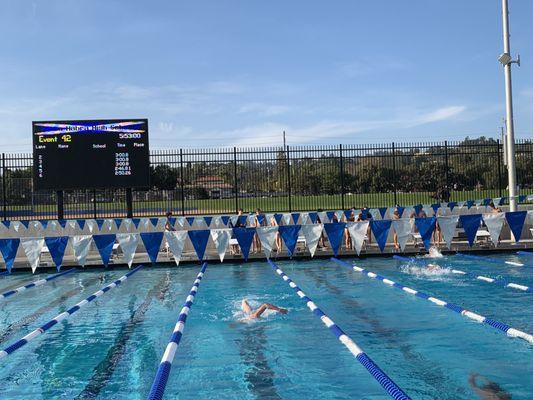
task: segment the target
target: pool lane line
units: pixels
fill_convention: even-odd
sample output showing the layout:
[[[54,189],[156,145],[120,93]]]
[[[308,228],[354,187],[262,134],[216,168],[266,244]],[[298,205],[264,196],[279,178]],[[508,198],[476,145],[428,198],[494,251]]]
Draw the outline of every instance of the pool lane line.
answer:
[[[183,305],[169,342],[163,355],[147,399],[152,400],[161,400],[163,397],[175,354],[182,337],[187,317],[204,274],[208,264],[204,262]]]
[[[0,276],[2,276],[9,275],[10,273],[10,271],[2,271],[4,272],[0,272]]]
[[[73,314],[87,304],[91,302],[113,288],[125,281],[132,275],[144,267],[142,265],[130,271],[119,279],[104,287],[87,298],[76,304],[64,312],[58,315],[40,327],[34,330],[16,342],[0,351],[0,359],[4,358],[25,345],[36,337],[44,333],[55,325]]]
[[[525,251],[517,251],[517,254],[520,255],[533,257],[533,252]]]
[[[345,266],[370,278],[378,280],[389,286],[396,288],[420,298],[427,300],[439,306],[444,307],[461,315],[471,319],[477,322],[487,324],[493,328],[505,333],[510,337],[518,337],[532,344],[533,344],[533,335],[511,327],[506,324],[470,311],[458,305],[444,301],[417,290],[408,287],[388,279],[375,273],[345,262],[332,256],[331,260],[340,265]]]
[[[473,274],[465,271],[450,268],[449,270],[454,274],[467,276],[472,279],[490,283],[493,283],[505,288],[510,288],[520,290],[526,292],[533,292],[532,288],[527,286],[507,281],[503,279],[498,279],[480,275]],[[419,265],[427,266],[427,262],[413,257],[404,257],[396,255],[392,257],[398,261],[411,262],[415,263]]]
[[[502,262],[509,265],[521,267],[525,266],[523,263],[515,262],[514,261],[500,260],[484,256],[478,256],[460,253],[456,253],[456,256],[464,258],[493,263],[494,264],[500,264],[500,266]]]
[[[267,261],[273,269],[296,293],[313,313],[317,317],[321,320],[324,324],[367,370],[378,382],[386,390],[390,396],[396,400],[406,400],[411,398],[389,378],[362,349],[358,347],[356,343],[307,296],[272,260],[268,259]]]
[[[18,294],[26,290],[31,288],[40,286],[45,284],[55,279],[70,273],[76,271],[76,267],[66,271],[51,275],[46,278],[41,279],[30,283],[12,290],[0,294],[0,299],[4,299],[13,295]]]

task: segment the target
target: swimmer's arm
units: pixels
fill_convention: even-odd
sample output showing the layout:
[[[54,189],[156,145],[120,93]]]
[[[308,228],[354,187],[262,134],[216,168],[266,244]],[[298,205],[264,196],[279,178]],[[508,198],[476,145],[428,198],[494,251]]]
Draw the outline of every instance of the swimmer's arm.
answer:
[[[267,309],[273,310],[279,312],[283,314],[287,314],[288,310],[276,306],[268,303],[264,303],[258,308],[259,309],[249,316],[252,318],[257,318],[263,314]]]

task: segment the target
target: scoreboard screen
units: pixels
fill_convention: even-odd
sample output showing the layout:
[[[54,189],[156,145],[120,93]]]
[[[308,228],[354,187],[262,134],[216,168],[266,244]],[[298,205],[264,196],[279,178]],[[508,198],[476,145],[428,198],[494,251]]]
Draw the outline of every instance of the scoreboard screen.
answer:
[[[129,120],[90,120],[68,121],[36,121],[32,123],[33,133],[33,176],[34,190],[49,189],[61,190],[66,189],[121,188],[149,188],[149,158],[148,119],[131,119]]]

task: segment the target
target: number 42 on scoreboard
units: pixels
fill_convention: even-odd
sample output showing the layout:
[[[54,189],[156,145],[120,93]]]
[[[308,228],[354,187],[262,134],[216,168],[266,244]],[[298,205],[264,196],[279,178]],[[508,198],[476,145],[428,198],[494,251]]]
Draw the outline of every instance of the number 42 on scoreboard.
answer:
[[[61,136],[61,138],[63,141],[64,142],[71,142],[71,135],[69,134],[65,134]]]

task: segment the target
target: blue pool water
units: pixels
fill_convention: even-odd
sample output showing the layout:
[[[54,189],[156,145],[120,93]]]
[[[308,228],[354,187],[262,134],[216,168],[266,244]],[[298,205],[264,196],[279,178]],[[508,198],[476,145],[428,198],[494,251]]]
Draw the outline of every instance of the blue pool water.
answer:
[[[165,394],[166,399],[387,399],[385,391],[307,308],[282,279],[264,261],[245,264],[210,264],[199,289],[175,358]],[[479,374],[495,382],[515,399],[533,399],[533,346],[520,339],[512,339],[486,325],[476,323],[448,310],[390,287],[327,260],[278,262],[279,266],[413,399],[477,399],[468,382],[471,373]],[[8,399],[145,399],[181,307],[200,268],[188,267],[144,268],[125,282],[0,362],[0,398]],[[527,293],[446,273],[426,274],[415,265],[406,265],[388,258],[370,258],[362,260],[347,260],[398,282],[531,333],[533,329],[533,293]],[[125,273],[125,269],[74,273],[0,302],[0,341],[3,348]],[[448,257],[432,260],[441,265],[533,286],[533,267],[515,267],[503,264],[503,260],[530,261],[513,255],[503,254],[490,257],[502,260],[502,264]],[[270,314],[254,322],[241,323],[240,302],[244,296],[254,305],[270,302],[289,309],[288,315]],[[17,273],[0,279],[0,292],[36,279],[28,274]]]

